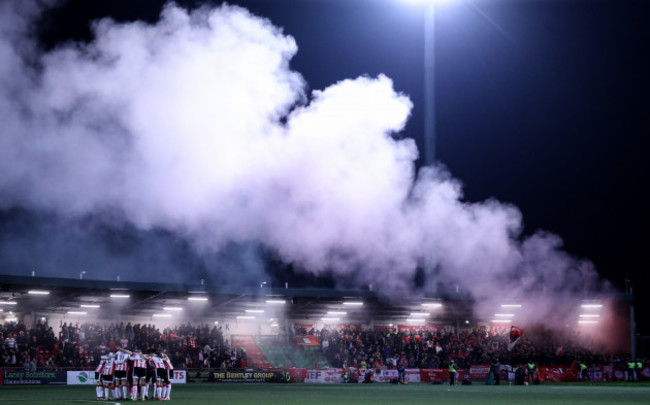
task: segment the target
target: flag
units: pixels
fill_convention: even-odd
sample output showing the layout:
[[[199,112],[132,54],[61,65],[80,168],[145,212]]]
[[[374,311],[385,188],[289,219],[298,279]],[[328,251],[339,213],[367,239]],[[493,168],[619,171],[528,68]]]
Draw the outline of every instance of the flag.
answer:
[[[524,333],[524,329],[513,325],[511,326],[510,335],[510,341],[508,344],[508,351],[511,351],[523,335]]]

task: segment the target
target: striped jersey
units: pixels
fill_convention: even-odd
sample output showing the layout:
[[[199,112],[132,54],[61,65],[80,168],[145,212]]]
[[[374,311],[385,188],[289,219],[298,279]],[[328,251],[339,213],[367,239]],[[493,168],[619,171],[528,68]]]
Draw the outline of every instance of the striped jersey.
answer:
[[[114,359],[115,366],[115,370],[118,371],[126,371],[127,369],[127,365],[126,360],[128,360],[128,355],[120,350],[116,354],[115,361]]]
[[[102,375],[113,375],[114,373],[114,368],[115,364],[113,359],[109,357],[105,362],[104,366],[102,370]]]
[[[136,368],[146,368],[147,366],[146,361],[141,355],[137,353],[134,353],[129,356],[129,358],[133,363],[133,367]]]

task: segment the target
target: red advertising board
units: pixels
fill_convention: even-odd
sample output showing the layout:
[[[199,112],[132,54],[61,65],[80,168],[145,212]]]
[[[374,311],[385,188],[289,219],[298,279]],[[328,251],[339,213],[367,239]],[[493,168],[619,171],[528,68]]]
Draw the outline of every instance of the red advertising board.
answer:
[[[449,382],[449,373],[448,369],[421,369],[420,382]],[[456,375],[456,381],[459,382],[465,378],[465,370],[457,370]]]
[[[487,380],[489,375],[490,367],[489,365],[472,365],[470,368],[469,372],[469,376],[471,380]]]

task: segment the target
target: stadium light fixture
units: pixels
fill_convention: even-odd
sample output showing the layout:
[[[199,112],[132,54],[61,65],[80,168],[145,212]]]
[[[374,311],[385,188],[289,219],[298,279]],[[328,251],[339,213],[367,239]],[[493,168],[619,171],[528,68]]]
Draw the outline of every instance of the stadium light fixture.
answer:
[[[252,320],[257,318],[254,316],[246,316],[240,315],[242,316],[238,316],[235,318],[242,320]]]
[[[508,323],[512,321],[508,319],[507,319],[494,319],[490,321],[493,323]]]
[[[422,303],[421,306],[427,308],[441,308],[442,306],[442,304],[440,303]]]
[[[579,317],[584,318],[597,318],[601,316],[598,314],[580,314]]]
[[[601,304],[582,304],[581,306],[582,308],[591,309],[595,309],[602,308],[603,305]]]
[[[0,301],[0,305],[17,305],[17,302],[13,301]]]
[[[100,308],[100,305],[94,304],[81,304],[80,307],[83,308]]]
[[[351,306],[363,306],[363,302],[355,301],[347,301],[342,303],[344,304],[342,305]]]
[[[181,307],[163,307],[163,310],[168,311],[174,311],[178,312],[183,310],[183,308]]]
[[[408,318],[405,320],[409,323],[416,324],[423,324],[425,323],[425,319],[421,318]]]
[[[155,318],[171,318],[172,316],[172,314],[165,313],[163,314],[156,313],[156,314],[151,315]]]
[[[504,308],[520,308],[523,306],[520,304],[502,304],[501,307]]]
[[[321,320],[324,321],[340,321],[340,318],[336,317],[322,317]]]
[[[412,312],[410,315],[410,316],[415,318],[416,317],[427,317],[431,314],[424,312]]]
[[[497,317],[514,317],[514,314],[506,313],[495,313],[494,316]]]
[[[219,324],[219,321],[214,321],[214,324],[217,325]]]
[[[328,311],[327,314],[330,315],[347,315],[347,312],[343,311]]]
[[[266,300],[266,303],[269,304],[274,304],[281,305],[286,303],[286,301],[284,300],[274,299],[273,299]]]
[[[130,295],[126,294],[110,294],[110,297],[113,298],[117,298],[121,299],[130,298]]]
[[[264,310],[258,309],[246,309],[245,312],[248,313],[264,313]]]
[[[71,315],[85,315],[88,313],[84,311],[68,311],[67,313]]]
[[[41,290],[30,290],[29,289],[28,294],[35,295],[49,295],[50,293],[49,291]]]
[[[203,302],[209,301],[207,297],[202,297],[194,296],[192,297],[188,297],[188,301]]]

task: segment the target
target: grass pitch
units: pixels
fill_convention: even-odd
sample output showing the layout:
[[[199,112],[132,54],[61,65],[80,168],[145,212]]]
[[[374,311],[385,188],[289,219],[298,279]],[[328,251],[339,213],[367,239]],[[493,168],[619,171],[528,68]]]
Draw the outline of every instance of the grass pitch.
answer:
[[[464,405],[472,404],[491,405],[515,404],[520,405],[547,405],[576,404],[594,405],[617,404],[650,404],[650,383],[566,384],[547,384],[535,386],[488,386],[481,384],[462,386],[435,385],[420,383],[405,385],[382,384],[336,385],[306,384],[251,384],[247,383],[231,384],[204,384],[174,385],[169,404],[182,405],[225,404],[231,405],[290,404],[313,405],[363,405],[392,404],[426,405],[437,404]],[[71,404],[98,403],[111,404],[132,402],[122,400],[96,401],[94,386],[0,386],[0,404],[5,405],[28,404]],[[159,401],[146,401],[151,404]]]

